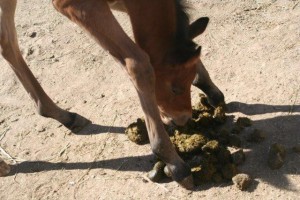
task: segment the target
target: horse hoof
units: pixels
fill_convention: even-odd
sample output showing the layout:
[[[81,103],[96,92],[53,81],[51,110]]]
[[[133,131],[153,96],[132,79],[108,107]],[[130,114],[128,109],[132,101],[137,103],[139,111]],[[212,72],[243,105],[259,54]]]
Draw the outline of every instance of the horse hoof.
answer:
[[[219,106],[224,106],[225,104],[225,98],[222,92],[217,92],[219,93],[216,93],[212,95],[208,95],[208,103],[215,108]]]
[[[193,190],[194,186],[193,176],[192,175],[190,167],[185,163],[180,167],[179,167],[171,172],[172,175],[172,179],[178,183],[178,184],[184,188],[189,190]],[[171,171],[170,168],[168,169]]]
[[[80,115],[79,114],[70,112],[70,121],[67,123],[63,124],[63,125],[74,133],[78,133],[80,131],[86,126],[91,123],[91,121]]]
[[[178,181],[178,184],[182,186],[184,188],[188,190],[193,190],[194,188],[193,176],[191,175],[189,175],[189,176],[180,181]]]
[[[7,176],[5,175],[9,174],[10,170],[11,170],[10,166],[1,159],[0,160],[0,177]]]

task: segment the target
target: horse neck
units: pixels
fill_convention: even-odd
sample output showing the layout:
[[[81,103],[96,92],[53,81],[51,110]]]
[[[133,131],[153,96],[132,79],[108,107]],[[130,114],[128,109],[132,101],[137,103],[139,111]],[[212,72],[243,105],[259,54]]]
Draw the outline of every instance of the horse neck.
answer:
[[[165,1],[157,0],[141,0],[139,1],[129,1],[126,4],[131,21],[134,35],[136,43],[145,51],[147,52],[150,58],[152,65],[156,68],[163,63],[165,58],[168,54],[172,48],[174,44],[174,40],[176,32],[176,6],[174,0],[163,0]]]

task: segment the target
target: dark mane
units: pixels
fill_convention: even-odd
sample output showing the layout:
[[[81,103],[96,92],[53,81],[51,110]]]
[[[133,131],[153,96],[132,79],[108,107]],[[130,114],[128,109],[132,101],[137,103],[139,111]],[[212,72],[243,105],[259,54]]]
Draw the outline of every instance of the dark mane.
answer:
[[[185,62],[197,54],[197,46],[189,37],[189,23],[190,25],[189,17],[186,11],[186,7],[183,3],[182,0],[173,0],[175,1],[176,11],[176,20],[177,22],[176,27],[176,31],[173,44],[173,48],[170,56],[170,60],[172,64],[181,64]]]

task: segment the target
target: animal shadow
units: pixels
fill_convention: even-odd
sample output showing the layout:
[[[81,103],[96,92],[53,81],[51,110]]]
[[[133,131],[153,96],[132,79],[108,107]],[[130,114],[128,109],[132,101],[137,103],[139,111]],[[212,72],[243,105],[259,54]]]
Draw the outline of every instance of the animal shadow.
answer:
[[[234,118],[233,113],[242,113],[251,117],[257,115],[261,116],[267,114],[269,117],[253,121],[252,129],[256,128],[262,130],[267,134],[267,138],[262,143],[250,143],[245,140],[249,131],[245,130],[241,133],[242,143],[246,156],[246,160],[243,165],[239,166],[240,171],[249,174],[255,181],[247,192],[253,192],[261,180],[274,186],[285,190],[296,191],[295,186],[291,185],[286,175],[298,175],[300,170],[300,163],[299,154],[290,151],[291,147],[300,143],[300,105],[275,105],[253,104],[249,104],[238,102],[231,102],[227,104],[227,113],[230,119]],[[65,162],[60,162],[56,163],[41,161],[29,161],[20,163],[12,166],[12,170],[9,175],[13,175],[17,173],[34,173],[42,171],[62,170],[95,169],[103,168],[104,169],[111,169],[121,171],[138,171],[145,172],[150,171],[156,158],[151,153],[150,155],[125,157],[98,161],[69,163]],[[276,142],[282,144],[286,147],[288,152],[284,166],[277,170],[271,170],[267,165],[267,161],[269,146]],[[116,133],[124,133],[124,127],[112,127],[93,124],[80,132],[79,135],[96,134],[107,132]],[[220,185],[210,184],[196,188],[196,192],[214,187],[225,187],[230,184],[225,183]],[[163,180],[163,182],[168,182],[171,180]]]

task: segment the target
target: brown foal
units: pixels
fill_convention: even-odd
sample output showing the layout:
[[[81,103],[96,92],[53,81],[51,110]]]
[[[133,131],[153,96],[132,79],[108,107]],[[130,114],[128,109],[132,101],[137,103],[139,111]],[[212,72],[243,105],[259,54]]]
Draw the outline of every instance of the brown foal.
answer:
[[[172,178],[184,187],[189,189],[193,188],[193,181],[189,167],[178,155],[172,145],[162,123],[169,123],[173,122],[178,125],[184,125],[191,116],[192,111],[191,104],[190,88],[192,84],[204,91],[214,107],[224,102],[224,96],[211,80],[199,57],[201,49],[191,40],[204,31],[208,22],[208,18],[200,18],[191,24],[180,0],[52,0],[54,7],[61,13],[85,30],[124,67],[137,91],[140,102],[145,115],[145,119],[152,149],[157,156],[166,163],[172,174]],[[0,42],[2,55],[8,62],[27,91],[35,102],[39,114],[45,117],[49,117],[57,120],[71,130],[75,132],[81,129],[91,121],[75,113],[71,113],[58,107],[48,96],[35,78],[21,55],[18,45],[14,21],[14,16],[17,0],[0,0]],[[115,9],[127,13],[130,18],[134,34],[135,42],[131,40],[121,27],[110,10]],[[8,172],[8,168],[3,161],[0,169],[0,175]]]

